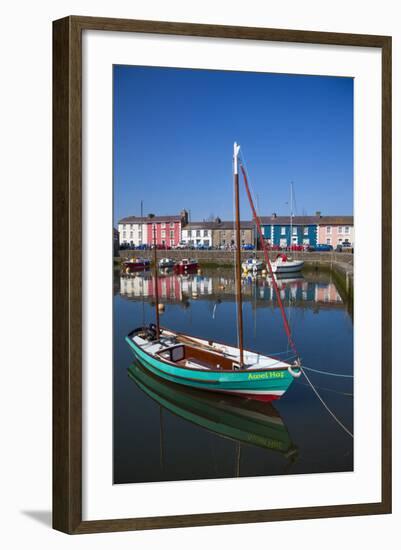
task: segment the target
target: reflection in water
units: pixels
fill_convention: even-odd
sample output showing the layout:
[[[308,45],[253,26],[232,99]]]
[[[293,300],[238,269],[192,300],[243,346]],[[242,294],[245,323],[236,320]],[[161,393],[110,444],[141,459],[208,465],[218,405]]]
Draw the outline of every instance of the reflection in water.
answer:
[[[136,362],[129,367],[129,375],[143,392],[163,407],[178,416],[221,436],[229,438],[234,441],[253,445],[279,453],[285,457],[287,464],[283,471],[288,472],[291,465],[297,458],[297,449],[292,442],[288,431],[276,408],[271,404],[242,398],[234,396],[224,396],[170,383],[155,376]],[[161,457],[164,454],[161,448]],[[242,475],[239,470],[237,474]]]
[[[184,276],[170,273],[159,275],[158,280],[158,290],[160,301],[175,302],[187,302],[188,298],[224,299],[235,299],[235,279],[226,275],[188,275]],[[296,305],[321,304],[339,304],[342,308],[343,300],[333,281],[321,282],[306,279],[302,276],[298,277],[284,278],[277,279],[277,283],[282,300]],[[130,276],[120,276],[120,295],[130,299],[153,300],[155,293],[155,285],[154,278],[148,274],[137,274]],[[269,277],[260,276],[254,277],[243,277],[242,285],[243,300],[255,300],[259,302],[276,302],[273,286]]]
[[[128,276],[115,275],[114,284],[113,469],[113,483],[148,482],[170,480],[213,479],[240,476],[257,476],[328,472],[344,472],[353,470],[353,441],[338,425],[323,407],[303,377],[293,383],[286,396],[273,405],[201,392],[164,382],[132,363],[133,357],[123,338],[134,327],[154,321],[154,282],[151,273]],[[277,280],[279,287],[304,365],[318,370],[353,375],[353,327],[346,296],[327,273],[306,272],[303,276]],[[229,345],[236,345],[236,311],[233,269],[203,270],[202,275],[181,276],[170,273],[160,274],[158,292],[165,305],[162,323],[176,331],[225,342]],[[287,344],[270,279],[258,276],[242,279],[245,345],[262,353],[273,353],[285,349]],[[353,379],[310,373],[310,377],[329,406],[349,429],[353,432]]]

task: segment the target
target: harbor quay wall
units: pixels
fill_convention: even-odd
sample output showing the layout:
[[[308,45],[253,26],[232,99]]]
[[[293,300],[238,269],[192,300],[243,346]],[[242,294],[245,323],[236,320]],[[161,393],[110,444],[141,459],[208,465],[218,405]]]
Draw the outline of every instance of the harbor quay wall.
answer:
[[[221,250],[196,250],[179,249],[175,250],[157,250],[157,258],[168,257],[178,261],[184,258],[192,258],[197,259],[200,265],[204,264],[227,265],[232,265],[234,262],[234,252]],[[353,254],[349,252],[295,252],[287,254],[295,258],[304,260],[306,265],[313,267],[323,264],[331,266],[334,262],[343,265],[343,270],[348,270],[348,268],[353,266]],[[154,256],[154,251],[150,250],[119,250],[119,256],[122,260],[132,258],[145,258],[153,260]],[[242,260],[249,258],[254,257],[255,251],[241,251],[241,256]],[[269,255],[270,259],[274,260],[279,252],[270,250]],[[257,251],[256,256],[263,260],[264,256],[263,251]]]

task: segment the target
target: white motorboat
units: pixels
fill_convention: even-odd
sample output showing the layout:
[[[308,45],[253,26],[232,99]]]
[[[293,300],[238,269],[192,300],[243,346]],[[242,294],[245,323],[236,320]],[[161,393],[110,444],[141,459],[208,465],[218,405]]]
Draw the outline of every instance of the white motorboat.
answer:
[[[273,273],[286,273],[299,272],[303,268],[304,264],[304,260],[295,260],[290,258],[285,254],[282,253],[277,256],[275,260],[271,262],[271,265]]]

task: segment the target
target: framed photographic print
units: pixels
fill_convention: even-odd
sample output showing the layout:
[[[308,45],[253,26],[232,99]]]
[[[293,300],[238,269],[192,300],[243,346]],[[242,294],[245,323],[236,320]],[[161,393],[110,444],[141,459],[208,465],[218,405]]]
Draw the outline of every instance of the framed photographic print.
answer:
[[[69,534],[391,513],[391,37],[72,16],[53,22],[53,305],[53,527]]]

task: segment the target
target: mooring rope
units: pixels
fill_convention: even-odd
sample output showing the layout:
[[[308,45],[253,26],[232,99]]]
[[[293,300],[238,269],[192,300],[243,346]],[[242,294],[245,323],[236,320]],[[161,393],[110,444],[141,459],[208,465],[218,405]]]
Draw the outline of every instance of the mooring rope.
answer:
[[[303,364],[303,368],[309,371],[325,375],[337,377],[346,378],[354,378],[354,376],[352,375],[339,374],[331,372],[318,370],[317,369],[313,369],[309,367],[305,367]]]
[[[303,367],[300,367],[302,372],[303,373],[311,388],[322,404],[328,412],[332,417],[338,424],[349,436],[353,438],[354,437],[353,435],[348,429],[338,418],[331,410],[320,395],[310,380],[305,371]]]

